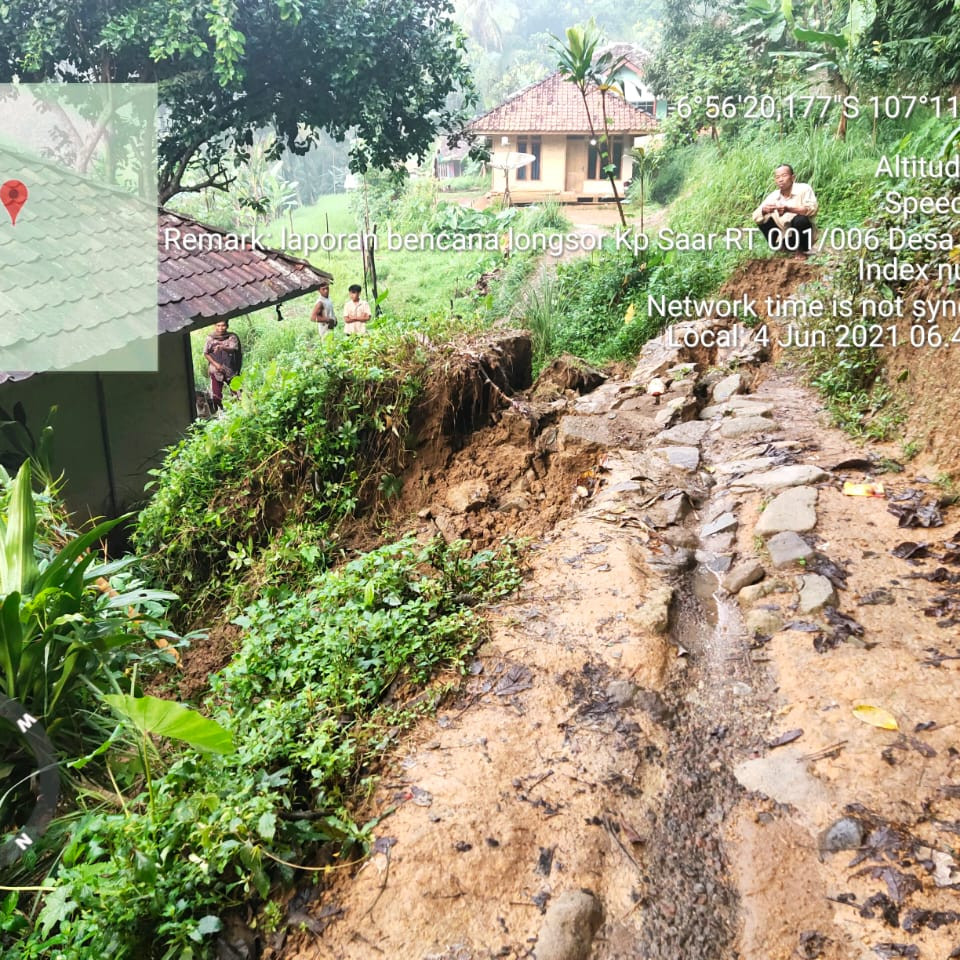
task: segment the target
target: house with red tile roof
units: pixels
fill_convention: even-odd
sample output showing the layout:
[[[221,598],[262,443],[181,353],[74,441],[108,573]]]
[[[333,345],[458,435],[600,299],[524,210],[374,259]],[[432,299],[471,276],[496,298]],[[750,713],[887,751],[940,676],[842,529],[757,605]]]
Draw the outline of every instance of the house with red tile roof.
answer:
[[[567,203],[612,199],[612,185],[603,172],[604,161],[592,136],[580,90],[557,71],[512,96],[468,125],[469,131],[486,140],[491,150],[491,165],[494,171],[493,193],[503,193],[507,188],[515,204],[551,198]],[[617,187],[622,196],[624,182],[631,178],[630,148],[641,146],[659,131],[657,115],[665,115],[666,102],[657,100],[643,82],[643,57],[637,49],[624,43],[608,48],[615,58],[624,60],[615,76],[624,94],[607,92],[606,103],[611,160],[618,168]],[[595,133],[604,130],[601,92],[596,87],[588,91],[587,102]],[[518,169],[505,170],[511,153],[532,155],[535,160]]]
[[[276,309],[279,321],[281,303],[315,292],[332,275],[284,252],[265,248],[252,239],[215,228],[165,209],[156,214],[156,250],[145,295],[155,301],[157,361],[155,373],[98,369],[98,350],[112,343],[103,329],[95,325],[101,297],[107,304],[129,271],[121,237],[113,220],[99,215],[89,220],[90,235],[103,241],[99,275],[88,274],[77,284],[76,302],[67,316],[91,314],[89,334],[77,339],[77,358],[84,366],[37,373],[0,372],[0,411],[17,411],[35,432],[41,428],[52,405],[58,408],[54,421],[54,469],[66,473],[65,501],[81,520],[91,516],[116,516],[142,501],[150,469],[160,465],[164,448],[178,441],[197,417],[190,332],[265,308]],[[7,257],[21,256],[22,262],[0,276],[0,305],[17,292],[12,282],[5,286],[3,277],[23,277],[33,255],[29,246],[7,244]],[[40,337],[45,332],[30,323],[29,296],[24,293],[17,303],[23,336]],[[0,438],[0,464],[14,472],[22,459]],[[88,190],[94,212],[97,194],[79,176],[74,178],[75,191]],[[49,211],[52,229],[57,217],[76,218],[76,208]],[[31,296],[40,297],[45,289],[41,284]],[[43,263],[48,271],[63,265]]]

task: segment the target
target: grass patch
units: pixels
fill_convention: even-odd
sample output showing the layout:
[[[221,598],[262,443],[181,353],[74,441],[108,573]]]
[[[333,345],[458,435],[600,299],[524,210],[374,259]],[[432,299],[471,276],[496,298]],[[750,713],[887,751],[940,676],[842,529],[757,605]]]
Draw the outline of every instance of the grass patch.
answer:
[[[278,591],[250,606],[237,621],[246,633],[234,662],[214,681],[213,716],[232,734],[235,750],[229,754],[166,753],[167,772],[138,780],[142,791],[111,808],[90,796],[86,809],[73,820],[63,853],[45,885],[52,887],[35,921],[7,898],[0,935],[5,960],[32,960],[53,956],[172,960],[214,956],[217,936],[233,911],[256,909],[277,887],[311,875],[294,870],[295,863],[313,871],[317,862],[331,868],[365,851],[374,823],[356,824],[349,814],[350,802],[369,791],[379,758],[395,736],[431,705],[431,699],[412,700],[440,667],[459,671],[485,633],[473,605],[510,594],[519,584],[515,550],[468,555],[465,543],[417,545],[412,537],[374,551],[333,572],[316,575],[296,591]],[[261,920],[277,919],[276,908],[267,907]],[[151,745],[152,763],[161,762]]]

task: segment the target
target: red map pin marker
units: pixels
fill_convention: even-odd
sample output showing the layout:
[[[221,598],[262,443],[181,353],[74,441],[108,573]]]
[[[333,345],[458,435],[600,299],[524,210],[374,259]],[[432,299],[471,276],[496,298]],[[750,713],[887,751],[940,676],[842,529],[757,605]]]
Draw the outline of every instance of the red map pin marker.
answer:
[[[0,201],[9,213],[13,225],[15,225],[18,214],[28,198],[28,191],[25,185],[19,180],[8,180],[0,186]]]

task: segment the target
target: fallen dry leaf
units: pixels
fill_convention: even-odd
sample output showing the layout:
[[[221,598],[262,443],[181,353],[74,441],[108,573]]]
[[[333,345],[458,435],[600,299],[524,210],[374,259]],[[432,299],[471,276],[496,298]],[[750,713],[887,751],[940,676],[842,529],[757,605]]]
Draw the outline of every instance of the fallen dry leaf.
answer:
[[[891,730],[899,730],[897,721],[892,714],[882,708],[868,704],[863,704],[854,707],[853,712],[855,716],[863,722],[882,729]]]

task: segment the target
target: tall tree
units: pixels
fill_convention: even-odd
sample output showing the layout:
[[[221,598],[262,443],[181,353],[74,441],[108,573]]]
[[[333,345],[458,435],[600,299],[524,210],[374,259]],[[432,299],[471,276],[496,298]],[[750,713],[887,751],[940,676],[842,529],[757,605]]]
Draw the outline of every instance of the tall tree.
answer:
[[[226,157],[249,151],[257,129],[270,126],[276,133],[276,157],[286,148],[299,155],[308,151],[322,128],[341,141],[350,132],[355,135],[351,164],[357,170],[394,165],[412,155],[424,156],[439,131],[457,131],[472,100],[472,87],[463,54],[463,37],[451,18],[452,7],[448,0],[356,0],[348,4],[330,0],[114,0],[109,4],[75,0],[8,0],[0,5],[0,82],[20,81],[157,82],[163,113],[159,142],[159,194],[161,203],[180,192],[227,185],[230,177]],[[451,109],[449,101],[460,90],[463,109]]]
[[[579,90],[591,136],[591,142],[596,144],[602,164],[602,171],[609,181],[622,225],[628,225],[615,181],[619,171],[612,161],[607,112],[607,96],[611,93],[623,96],[612,76],[623,63],[623,58],[615,61],[611,52],[595,53],[600,37],[595,25],[590,25],[586,28],[572,27],[566,30],[567,43],[563,44],[558,38],[554,38],[553,50],[557,54],[560,73]],[[601,125],[598,133],[591,111],[589,100],[592,91],[599,91]]]

